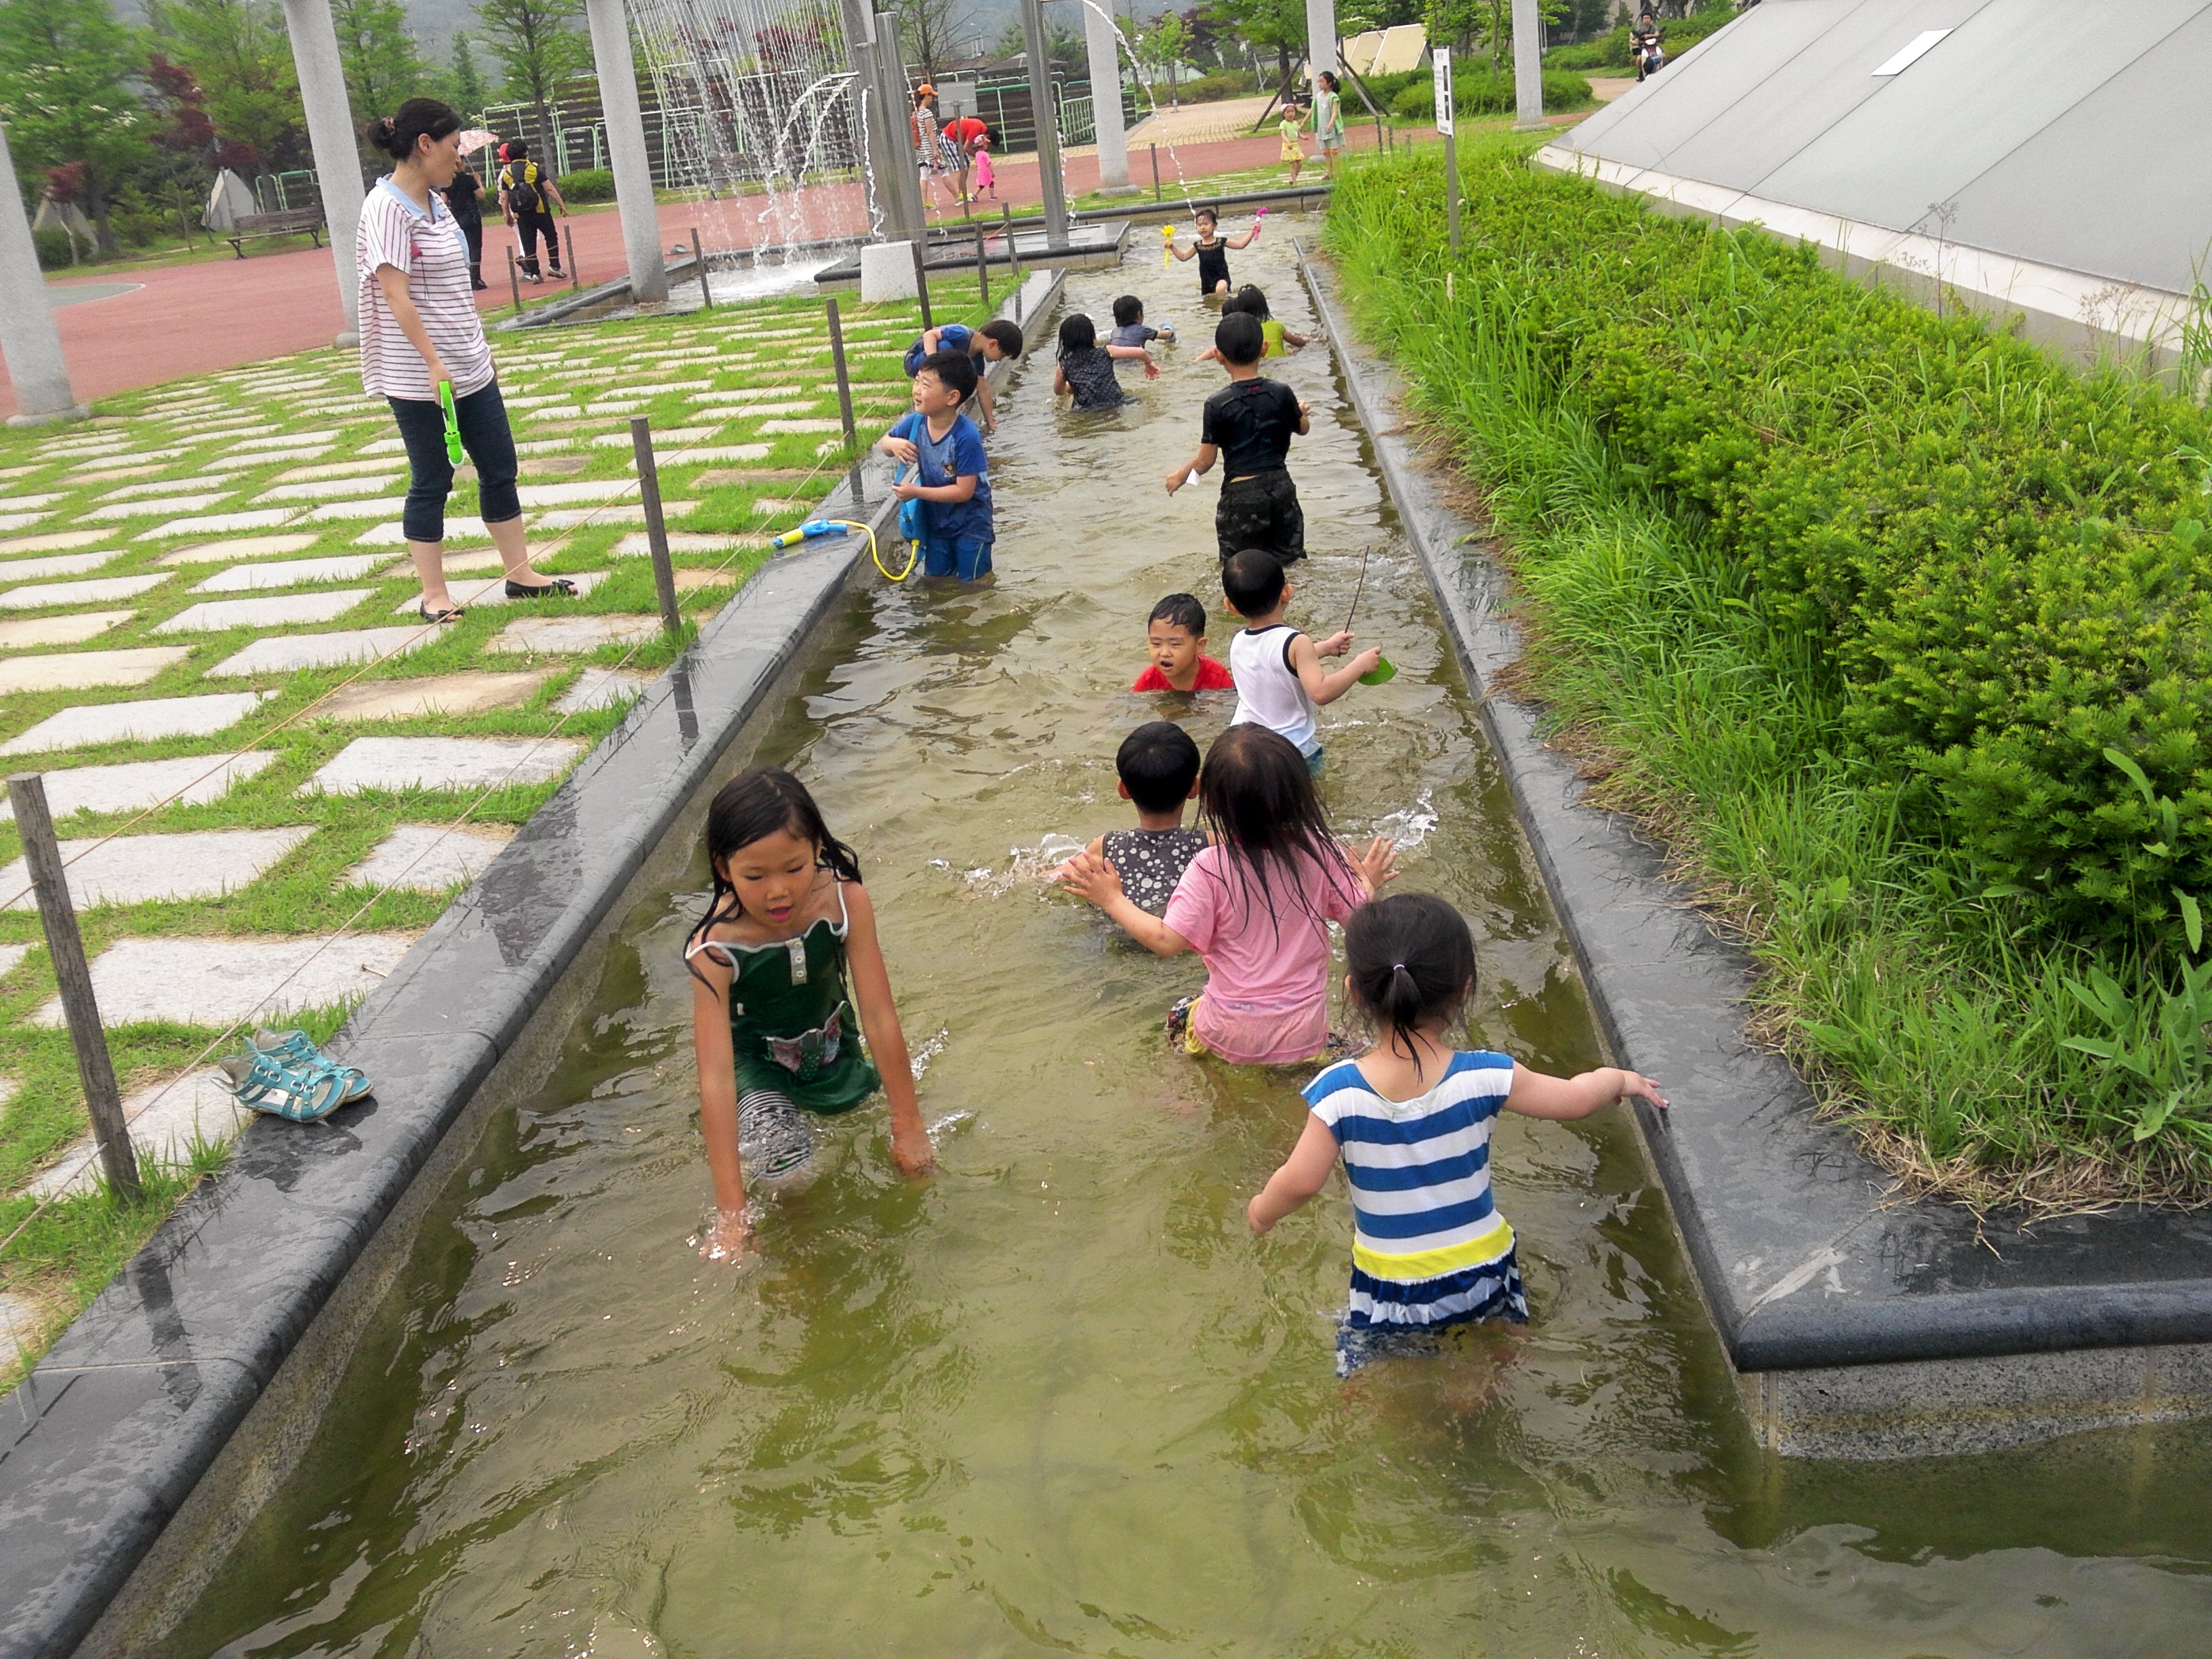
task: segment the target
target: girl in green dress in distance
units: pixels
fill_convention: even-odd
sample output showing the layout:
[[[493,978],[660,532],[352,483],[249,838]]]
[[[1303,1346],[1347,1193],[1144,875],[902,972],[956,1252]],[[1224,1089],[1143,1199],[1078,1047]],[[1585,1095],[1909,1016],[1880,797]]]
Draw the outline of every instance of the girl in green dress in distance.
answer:
[[[701,1117],[717,1212],[700,1249],[708,1260],[739,1260],[752,1231],[745,1198],[746,1179],[790,1186],[811,1173],[816,1138],[811,1118],[845,1113],[882,1088],[889,1104],[893,1160],[909,1176],[927,1171],[933,1162],[872,908],[853,850],[831,835],[805,787],[781,768],[754,766],[726,784],[711,803],[705,831],[714,888],[708,912],[687,940],[685,956],[695,981],[695,1034],[701,1084]]]

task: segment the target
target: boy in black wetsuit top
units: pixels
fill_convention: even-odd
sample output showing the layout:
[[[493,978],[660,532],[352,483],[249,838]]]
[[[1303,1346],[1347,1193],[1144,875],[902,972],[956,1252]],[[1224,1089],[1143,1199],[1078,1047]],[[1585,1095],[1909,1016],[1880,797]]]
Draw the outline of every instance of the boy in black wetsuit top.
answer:
[[[1219,556],[1224,562],[1245,548],[1265,550],[1285,565],[1304,557],[1303,516],[1296,489],[1285,465],[1291,438],[1310,430],[1310,406],[1284,384],[1261,377],[1257,368],[1267,343],[1258,318],[1239,311],[1222,318],[1214,342],[1231,383],[1209,398],[1204,405],[1200,447],[1190,462],[1167,473],[1166,486],[1170,496],[1194,474],[1210,471],[1218,455],[1224,461],[1225,479],[1215,515]]]

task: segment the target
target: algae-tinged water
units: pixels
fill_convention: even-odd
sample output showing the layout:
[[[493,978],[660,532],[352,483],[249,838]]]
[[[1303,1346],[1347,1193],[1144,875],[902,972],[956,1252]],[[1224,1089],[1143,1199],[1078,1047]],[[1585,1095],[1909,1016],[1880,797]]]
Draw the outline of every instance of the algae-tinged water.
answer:
[[[2175,1656],[2209,1647],[2204,1437],[2191,1431],[2100,1435],[2000,1457],[1855,1468],[1783,1463],[1756,1452],[1628,1125],[1612,1111],[1576,1127],[1505,1121],[1493,1164],[1537,1314],[1527,1333],[1337,1382],[1330,1343],[1350,1249],[1340,1189],[1255,1243],[1240,1209],[1298,1133],[1297,1080],[1196,1066],[1164,1051],[1158,1018],[1201,970],[1138,954],[1033,878],[1065,845],[1131,820],[1114,793],[1113,748],[1154,706],[1128,695],[1152,601],[1182,587],[1219,613],[1209,481],[1168,502],[1160,477],[1194,447],[1210,330],[1186,267],[1164,276],[1139,252],[1121,271],[1073,277],[1070,302],[1102,319],[1126,287],[1188,334],[1120,416],[1057,411],[1041,356],[1005,399],[994,459],[1001,566],[995,585],[964,592],[860,580],[822,666],[757,738],[757,752],[799,769],[864,861],[944,1167],[920,1185],[891,1170],[876,1108],[834,1126],[823,1178],[769,1209],[744,1271],[702,1265],[690,1248],[707,1202],[680,944],[699,892],[653,897],[624,921],[601,989],[548,1088],[494,1131],[418,1247],[404,1299],[381,1312],[311,1455],[167,1651],[180,1655],[1380,1655]],[[1473,1038],[1559,1071],[1599,1060],[1586,1006],[1412,556],[1396,531],[1322,348],[1279,369],[1316,410],[1293,455],[1316,556],[1297,569],[1297,617],[1319,634],[1342,624],[1364,547],[1373,550],[1358,625],[1402,671],[1325,711],[1326,799],[1341,831],[1403,834],[1405,885],[1448,894],[1476,926],[1483,978]],[[1296,331],[1313,329],[1279,218],[1236,265]],[[1203,744],[1230,713],[1223,696],[1181,712]],[[1729,1109],[1677,1090],[1682,1111]]]

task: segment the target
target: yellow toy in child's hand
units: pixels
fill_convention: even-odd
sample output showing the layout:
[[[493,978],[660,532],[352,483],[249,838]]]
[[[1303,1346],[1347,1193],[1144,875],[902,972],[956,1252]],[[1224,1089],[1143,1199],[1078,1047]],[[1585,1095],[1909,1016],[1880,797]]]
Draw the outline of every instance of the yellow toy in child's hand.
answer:
[[[1164,240],[1164,270],[1171,264],[1175,232],[1175,226],[1171,223],[1163,225],[1162,229]]]

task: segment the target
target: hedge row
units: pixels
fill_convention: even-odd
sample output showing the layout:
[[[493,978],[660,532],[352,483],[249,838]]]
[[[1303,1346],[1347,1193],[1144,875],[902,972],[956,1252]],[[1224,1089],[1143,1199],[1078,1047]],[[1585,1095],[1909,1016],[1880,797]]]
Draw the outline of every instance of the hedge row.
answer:
[[[1487,58],[1464,58],[1454,66],[1455,113],[1472,116],[1513,113],[1518,105],[1510,67],[1501,68]],[[1368,77],[1367,91],[1383,106],[1400,118],[1430,121],[1435,115],[1432,71],[1424,69]],[[1546,66],[1542,76],[1545,108],[1551,112],[1589,107],[1595,100],[1585,77]]]
[[[1991,892],[2017,894],[2037,925],[2075,938],[2171,943],[2212,890],[2212,544],[2203,533],[2212,489],[2212,425],[2191,404],[2124,373],[2080,374],[1972,316],[1947,316],[1825,270],[1812,251],[1752,230],[1725,233],[1493,154],[1464,168],[1466,240],[1456,280],[1508,319],[1559,392],[1599,417],[1628,464],[1710,520],[1710,535],[1751,574],[1778,661],[1808,662],[1844,694],[1851,742],[1908,781],[1909,808],[1966,849]],[[1398,264],[1438,275],[1445,261],[1441,167],[1426,156],[1356,171],[1338,185],[1348,221],[1390,240]]]
[[[1633,73],[1629,25],[1624,22],[1611,31],[1590,41],[1554,48],[1545,54],[1546,67],[1565,70],[1604,70]],[[1735,19],[1735,7],[1724,2],[1720,5],[1704,8],[1686,18],[1668,21],[1662,25],[1662,43],[1670,60]]]

